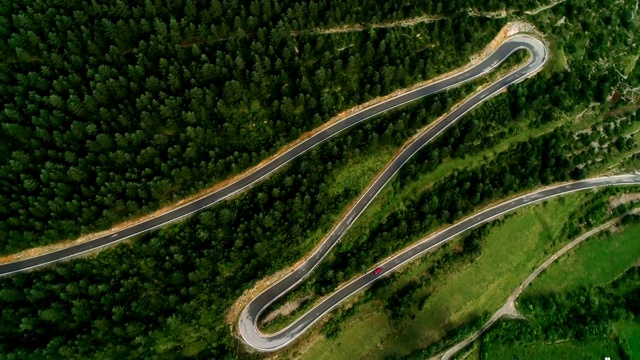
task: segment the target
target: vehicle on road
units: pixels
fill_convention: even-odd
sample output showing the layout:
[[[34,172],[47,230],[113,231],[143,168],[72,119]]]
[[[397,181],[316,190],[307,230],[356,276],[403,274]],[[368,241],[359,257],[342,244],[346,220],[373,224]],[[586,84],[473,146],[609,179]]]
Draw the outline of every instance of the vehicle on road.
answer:
[[[382,268],[380,267],[376,269],[373,272],[374,275],[378,275],[382,272]]]

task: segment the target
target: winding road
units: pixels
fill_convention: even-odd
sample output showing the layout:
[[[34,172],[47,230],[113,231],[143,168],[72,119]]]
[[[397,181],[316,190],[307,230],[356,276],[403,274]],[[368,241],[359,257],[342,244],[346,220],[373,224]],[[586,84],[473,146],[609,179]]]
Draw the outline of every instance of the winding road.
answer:
[[[178,220],[221,201],[253,185],[294,159],[317,145],[354,125],[388,110],[430,95],[455,87],[484,75],[493,70],[517,50],[524,49],[532,55],[528,63],[479,91],[448,114],[423,130],[403,147],[400,152],[377,177],[358,199],[355,204],[309,256],[298,268],[253,299],[242,311],[238,325],[241,337],[249,346],[262,351],[272,351],[286,346],[299,336],[326,313],[353,294],[419,255],[469,229],[522,206],[567,193],[602,186],[640,184],[640,175],[627,175],[586,180],[543,189],[500,204],[482,211],[444,230],[421,241],[379,265],[384,270],[379,274],[368,273],[343,286],[281,331],[270,335],[261,334],[256,327],[257,319],[268,306],[300,283],[314,269],[383,188],[412,156],[470,110],[499,93],[509,86],[533,75],[543,67],[549,57],[546,46],[536,38],[524,34],[512,36],[501,44],[493,53],[477,64],[456,74],[364,109],[317,132],[231,182],[217,191],[156,217],[111,234],[61,250],[36,257],[0,265],[0,277],[42,266],[98,249]]]
[[[519,49],[526,48],[534,54],[535,61],[530,63],[515,76],[501,79],[491,87],[492,91],[485,90],[481,93],[482,97],[473,102],[467,102],[456,111],[460,116],[494,93],[497,88],[502,89],[536,71],[546,61],[547,53],[545,46],[539,41],[529,36],[515,36],[507,41],[488,57],[474,66],[457,74],[366,108],[329,126],[270,159],[263,164],[256,166],[225,186],[207,195],[148,220],[140,222],[120,231],[60,250],[39,256],[0,265],[0,277],[42,266],[90,252],[168,224],[211,206],[259,182],[275,171],[314,147],[353,126],[381,113],[424,97],[455,87],[479,77],[493,70],[513,52]],[[452,123],[456,119],[451,119],[449,123],[439,122],[436,133],[430,132],[434,136]],[[426,137],[423,141],[429,141]]]
[[[466,231],[489,221],[504,214],[524,206],[569,193],[605,186],[640,185],[640,174],[635,174],[624,175],[596,178],[554,186],[534,191],[483,210],[449,227],[418,242],[394,256],[375,266],[384,270],[379,274],[374,274],[372,270],[344,285],[327,297],[320,303],[308,311],[284,329],[274,334],[268,335],[260,333],[256,326],[256,321],[264,309],[271,303],[281,296],[285,294],[300,281],[295,279],[300,279],[308,274],[309,270],[306,263],[299,267],[292,273],[256,297],[244,308],[239,321],[239,328],[242,339],[252,347],[262,351],[274,351],[287,345],[299,336],[326,313],[355,293],[415,258]],[[290,286],[283,290],[286,285]]]
[[[418,256],[463,232],[510,211],[529,204],[572,192],[604,186],[640,184],[640,175],[625,175],[592,179],[555,186],[530,193],[482,211],[444,230],[421,241],[377,266],[383,270],[379,273],[369,272],[344,285],[279,332],[267,335],[260,332],[256,325],[260,316],[269,305],[290,291],[306,278],[340,239],[386,184],[412,156],[453,123],[476,106],[499,93],[508,86],[531,76],[541,69],[548,57],[547,50],[543,43],[529,35],[518,35],[508,39],[490,56],[477,66],[492,69],[518,49],[526,49],[531,54],[530,61],[524,66],[501,78],[475,94],[446,116],[427,128],[404,147],[357,200],[355,204],[337,224],[308,258],[296,269],[251,300],[241,313],[238,324],[240,336],[250,346],[261,351],[274,351],[288,345],[333,308],[363,288]],[[452,77],[465,79],[465,73]],[[426,88],[439,85],[435,83],[424,88],[424,92],[429,93]]]

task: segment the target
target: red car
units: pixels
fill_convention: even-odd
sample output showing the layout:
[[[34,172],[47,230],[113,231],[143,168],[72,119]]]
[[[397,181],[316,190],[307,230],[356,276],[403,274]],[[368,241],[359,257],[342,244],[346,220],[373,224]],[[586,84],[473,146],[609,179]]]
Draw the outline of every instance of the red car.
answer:
[[[377,275],[381,273],[382,272],[382,268],[380,267],[376,269],[375,269],[373,273],[375,274],[373,275]]]

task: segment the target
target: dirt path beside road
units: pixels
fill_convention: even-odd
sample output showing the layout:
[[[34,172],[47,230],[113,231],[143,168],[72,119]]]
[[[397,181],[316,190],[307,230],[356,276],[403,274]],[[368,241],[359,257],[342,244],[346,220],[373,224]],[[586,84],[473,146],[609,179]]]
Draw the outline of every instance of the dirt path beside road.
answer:
[[[585,233],[568,244],[550,257],[523,281],[509,297],[503,306],[495,312],[489,320],[484,324],[482,328],[474,333],[466,339],[462,341],[450,348],[443,354],[435,356],[431,359],[449,359],[465,347],[470,344],[478,338],[492,326],[496,321],[504,316],[514,318],[524,318],[517,310],[515,306],[517,300],[522,293],[533,281],[541,273],[560,257],[581,243],[594,235],[619,223],[626,216],[640,213],[640,208],[636,208]]]

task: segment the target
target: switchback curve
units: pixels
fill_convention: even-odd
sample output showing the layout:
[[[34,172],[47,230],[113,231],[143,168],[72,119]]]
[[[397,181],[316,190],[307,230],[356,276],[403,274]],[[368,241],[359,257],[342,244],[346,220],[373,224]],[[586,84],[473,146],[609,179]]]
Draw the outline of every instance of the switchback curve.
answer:
[[[623,175],[596,178],[552,186],[537,190],[480,211],[441,231],[424,238],[408,248],[378,264],[374,268],[380,267],[383,271],[376,275],[372,270],[352,280],[325,298],[321,302],[297,319],[286,328],[275,334],[267,335],[260,333],[255,324],[257,317],[251,317],[251,303],[244,309],[240,317],[239,326],[241,338],[252,347],[261,351],[274,351],[288,345],[293,341],[324,315],[352,295],[419,256],[464,232],[521,207],[571,193],[606,186],[640,185],[640,174],[627,174]],[[269,288],[255,299],[268,292]]]
[[[360,289],[379,278],[381,274],[366,274],[343,287],[281,331],[270,335],[262,334],[257,328],[256,324],[260,315],[269,305],[299,284],[315,268],[383,188],[408,160],[423,147],[469,111],[513,84],[521,81],[538,72],[544,65],[548,58],[547,48],[541,41],[529,35],[522,34],[510,37],[489,56],[479,64],[465,72],[426,86],[418,90],[422,97],[440,91],[442,84],[446,83],[448,88],[482,75],[494,69],[514,52],[520,49],[526,49],[531,55],[528,63],[482,89],[434,124],[430,125],[416,137],[411,140],[377,177],[357,200],[355,204],[322,241],[314,251],[301,265],[288,275],[274,284],[250,301],[241,313],[238,325],[241,338],[253,348],[263,351],[274,351],[287,345],[300,335],[328,311]],[[397,263],[393,268],[385,265],[383,274],[411,259],[416,255]],[[470,70],[473,75],[467,74]]]
[[[227,184],[216,191],[160,215],[125,228],[115,233],[111,233],[92,240],[49,253],[0,265],[0,277],[40,267],[96,250],[176,221],[213,205],[238,193],[264,179],[272,173],[307,151],[347,129],[374,116],[423,97],[444,91],[470,81],[492,70],[512,52],[518,49],[517,40],[512,40],[499,48],[492,54],[476,65],[466,70],[428,85],[397,96],[359,111],[315,133],[308,138],[297,143],[277,156]],[[542,44],[545,56],[547,51]]]

